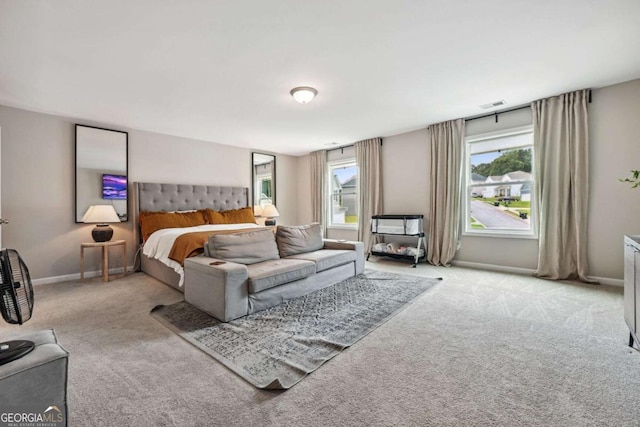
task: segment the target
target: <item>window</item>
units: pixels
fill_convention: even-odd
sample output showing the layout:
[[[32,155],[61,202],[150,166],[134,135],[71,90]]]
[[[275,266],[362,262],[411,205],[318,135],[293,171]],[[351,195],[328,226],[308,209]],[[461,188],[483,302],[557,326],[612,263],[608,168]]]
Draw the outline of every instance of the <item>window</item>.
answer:
[[[260,206],[264,206],[272,203],[272,196],[271,192],[272,186],[272,181],[271,176],[269,171],[269,174],[265,176],[259,176],[256,178],[258,195],[257,193],[256,198]]]
[[[533,162],[534,155],[532,126],[470,137],[465,140],[466,157],[465,174],[464,234],[535,237],[536,233],[534,225],[535,212],[533,204],[534,185]]]
[[[333,226],[349,228],[357,228],[358,218],[358,196],[357,192],[358,172],[355,159],[332,162],[328,164],[329,172],[329,176],[330,200],[328,204],[329,212],[329,225]]]

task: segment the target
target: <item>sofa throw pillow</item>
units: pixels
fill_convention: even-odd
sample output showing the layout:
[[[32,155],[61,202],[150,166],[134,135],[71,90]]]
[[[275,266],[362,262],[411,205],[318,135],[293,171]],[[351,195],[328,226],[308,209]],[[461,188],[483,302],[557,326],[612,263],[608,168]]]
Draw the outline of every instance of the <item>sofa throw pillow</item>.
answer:
[[[222,211],[216,211],[208,208],[202,211],[209,224],[229,224],[252,223],[257,223],[251,207],[247,207],[239,209]]]
[[[266,229],[262,230],[232,234],[215,234],[210,236],[208,242],[209,256],[232,262],[249,265],[268,260],[279,259],[278,248],[276,244],[274,235],[271,230]]]
[[[317,250],[322,249],[324,245],[322,234],[322,229],[319,223],[313,223],[308,225],[294,226],[277,226],[276,239],[280,256],[285,257],[297,254],[311,252]]]

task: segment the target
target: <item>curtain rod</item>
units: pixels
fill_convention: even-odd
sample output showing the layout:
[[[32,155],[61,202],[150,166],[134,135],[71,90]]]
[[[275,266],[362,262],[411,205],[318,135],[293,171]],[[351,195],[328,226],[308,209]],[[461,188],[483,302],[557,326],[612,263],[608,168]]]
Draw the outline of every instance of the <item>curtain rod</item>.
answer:
[[[354,147],[356,145],[354,144],[350,144],[348,145],[340,146],[335,148],[327,149],[326,148],[326,152],[328,152],[338,150],[342,150],[346,148]]]
[[[338,150],[343,150],[346,148],[354,147],[355,145],[355,143],[347,145],[346,145],[333,148],[329,149],[326,149],[326,153],[327,152]],[[377,137],[379,140],[380,138],[380,143],[381,147],[383,145],[383,141],[382,137]],[[374,139],[376,139],[375,138],[371,138]]]
[[[472,121],[478,119],[495,116],[495,120],[497,124],[498,120],[498,115],[515,111],[531,108],[530,105],[525,105],[527,106],[523,106],[505,110],[493,112],[494,113],[489,113],[484,115],[467,118],[464,119],[466,123],[466,121]]]
[[[498,115],[500,114],[507,113],[524,109],[531,108],[530,104],[505,110],[497,111],[483,115],[467,118],[463,119],[466,121],[470,121],[483,118],[496,116],[495,117],[496,124],[498,121]],[[588,99],[588,103],[592,103],[592,93],[591,89],[587,89],[589,90]]]

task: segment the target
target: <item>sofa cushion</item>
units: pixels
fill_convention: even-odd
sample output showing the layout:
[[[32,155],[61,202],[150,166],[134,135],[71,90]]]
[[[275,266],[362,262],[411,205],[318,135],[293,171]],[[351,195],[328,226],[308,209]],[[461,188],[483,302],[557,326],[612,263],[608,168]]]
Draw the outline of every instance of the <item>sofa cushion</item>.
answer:
[[[310,252],[323,248],[322,227],[317,223],[313,223],[308,225],[294,226],[277,226],[276,239],[279,251],[282,258],[292,255]]]
[[[208,248],[209,256],[225,260],[242,264],[253,264],[268,260],[272,260],[279,259],[279,255],[273,232],[267,228],[262,230],[230,234],[215,234],[210,236],[208,242]]]
[[[338,266],[343,265],[356,260],[356,251],[352,250],[343,250],[323,249],[312,252],[294,255],[287,257],[287,259],[295,259],[313,261],[316,265],[316,272],[320,272]]]
[[[247,266],[249,277],[249,293],[256,293],[283,284],[305,278],[315,273],[316,269],[315,263],[306,260],[288,259],[279,259],[277,260],[271,260]]]

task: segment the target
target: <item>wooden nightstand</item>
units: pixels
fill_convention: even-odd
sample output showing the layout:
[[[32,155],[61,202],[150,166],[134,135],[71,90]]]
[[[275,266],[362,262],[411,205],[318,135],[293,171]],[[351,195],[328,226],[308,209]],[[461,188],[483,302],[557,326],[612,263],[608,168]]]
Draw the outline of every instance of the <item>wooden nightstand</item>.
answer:
[[[123,259],[124,275],[127,275],[127,264],[126,245],[125,240],[114,240],[116,241],[100,242],[87,242],[81,243],[81,249],[80,274],[81,272],[80,280],[84,282],[84,252],[85,248],[93,248],[97,247],[102,248],[102,275],[103,281],[108,282],[109,280],[109,247],[114,246],[122,246],[123,252]]]

